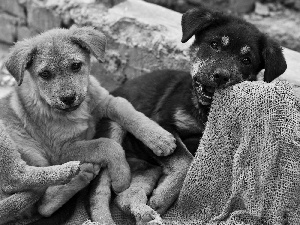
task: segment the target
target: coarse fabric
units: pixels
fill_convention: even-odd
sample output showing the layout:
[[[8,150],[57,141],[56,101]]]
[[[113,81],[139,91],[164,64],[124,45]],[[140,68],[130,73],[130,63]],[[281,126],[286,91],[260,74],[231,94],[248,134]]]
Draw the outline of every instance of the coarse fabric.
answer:
[[[300,150],[298,129],[299,125],[299,113],[296,100],[291,87],[287,82],[278,81],[273,83],[255,82],[244,82],[215,93],[205,131],[199,145],[196,155],[188,172],[178,200],[174,206],[163,216],[163,220],[166,225],[194,225],[210,224],[227,225],[286,224],[293,225],[300,224]],[[126,220],[117,220],[117,224],[131,224]],[[118,215],[115,219],[123,218]]]
[[[297,109],[297,103],[289,83],[279,81],[274,83],[252,82],[245,82],[217,92],[214,97],[205,131],[192,164],[187,175],[177,203],[164,217],[166,224],[245,224],[286,224],[293,225],[300,224],[300,152],[298,128],[299,124],[299,113]]]

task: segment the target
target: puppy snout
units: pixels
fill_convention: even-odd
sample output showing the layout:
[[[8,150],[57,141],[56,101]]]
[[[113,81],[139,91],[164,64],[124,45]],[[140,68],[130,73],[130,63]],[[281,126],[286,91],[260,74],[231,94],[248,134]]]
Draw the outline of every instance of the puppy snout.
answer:
[[[64,104],[69,106],[73,104],[75,102],[76,98],[76,93],[71,93],[73,94],[70,94],[66,96],[60,97],[60,99]]]
[[[224,85],[225,84],[229,81],[230,75],[229,71],[224,69],[216,69],[216,70],[213,75],[214,79],[214,82],[216,82],[218,86]]]

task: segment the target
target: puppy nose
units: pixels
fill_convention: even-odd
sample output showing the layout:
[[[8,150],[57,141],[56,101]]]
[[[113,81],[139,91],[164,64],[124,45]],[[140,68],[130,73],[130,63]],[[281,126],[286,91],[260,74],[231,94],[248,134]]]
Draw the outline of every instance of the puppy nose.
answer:
[[[68,105],[72,105],[74,102],[76,98],[76,94],[74,94],[76,93],[65,96],[61,97],[60,99],[64,104]]]
[[[215,81],[218,85],[219,86],[225,84],[229,81],[230,75],[229,71],[224,69],[218,69],[214,72],[213,77],[214,75],[214,83]]]

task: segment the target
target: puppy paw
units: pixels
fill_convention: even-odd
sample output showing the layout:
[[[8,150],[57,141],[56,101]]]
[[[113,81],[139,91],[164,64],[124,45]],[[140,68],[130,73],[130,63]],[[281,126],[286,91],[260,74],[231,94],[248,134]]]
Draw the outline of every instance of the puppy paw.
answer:
[[[127,189],[130,185],[131,177],[130,169],[128,163],[125,161],[121,162],[123,163],[114,163],[114,165],[112,166],[108,166],[109,173],[111,178],[111,182],[112,188],[115,193],[120,193]]]
[[[165,187],[158,187],[158,188],[154,190],[151,197],[150,198],[148,203],[151,208],[152,208],[160,214],[162,214],[161,215],[165,213],[175,201],[179,195],[180,189],[179,189],[172,187],[171,188]]]
[[[157,156],[165,156],[169,155],[173,153],[176,147],[176,140],[173,135],[158,125],[157,125],[151,129],[151,127],[147,127],[148,131],[144,132],[146,133],[142,139],[145,145],[149,147]]]
[[[80,162],[78,161],[71,161],[60,165],[49,166],[43,167],[27,166],[22,170],[14,170],[8,177],[4,177],[3,181],[1,185],[2,191],[9,194],[11,193],[20,192],[25,190],[46,188],[50,186],[55,185],[65,184],[71,181],[79,172]],[[36,179],[32,179],[33,176]]]
[[[80,165],[80,170],[79,174],[75,177],[68,183],[64,185],[50,186],[46,191],[39,203],[38,210],[40,214],[46,217],[50,216],[71,198],[79,191],[85,187],[93,180],[100,170],[100,166],[96,164],[90,163],[85,163]]]
[[[93,225],[91,224],[99,225],[97,224],[102,225],[116,225],[116,223],[111,219],[103,218],[99,218],[98,217],[97,222],[94,222],[89,225]]]
[[[138,204],[140,205],[136,205],[132,210],[136,220],[136,224],[139,225],[146,225],[150,224],[155,225],[163,225],[162,220],[160,216],[157,212],[147,205],[145,204]]]
[[[101,224],[97,222],[93,222],[90,220],[85,221],[82,225],[101,225]]]
[[[164,225],[163,221],[159,215],[155,218],[155,219],[146,223],[148,225]]]
[[[84,181],[85,179],[88,183],[98,175],[100,171],[100,165],[92,163],[84,163],[80,165],[80,172],[79,174]]]

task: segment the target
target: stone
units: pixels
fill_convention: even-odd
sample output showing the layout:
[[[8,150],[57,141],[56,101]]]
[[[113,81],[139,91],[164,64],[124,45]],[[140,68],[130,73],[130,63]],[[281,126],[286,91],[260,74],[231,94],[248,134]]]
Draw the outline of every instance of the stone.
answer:
[[[38,33],[33,31],[32,31],[26,26],[17,26],[17,40],[19,41],[24,39],[29,38],[32,36],[33,36]]]
[[[300,63],[299,65],[300,57],[300,53],[298,52],[296,52],[286,48],[284,48],[283,51],[284,55],[286,59],[287,65],[287,69],[284,74],[279,77],[281,79],[279,80],[284,80],[288,81],[293,84],[297,86],[300,86]]]
[[[4,87],[0,86],[0,98],[4,97],[10,93],[12,91],[12,87],[6,86]],[[1,80],[1,76],[0,78]]]
[[[44,1],[32,0],[27,3],[27,7],[28,15],[27,19],[28,25],[30,28],[34,29],[38,32],[42,32],[56,27],[60,27],[61,25],[61,19],[59,15],[55,13],[54,9],[46,8],[44,4],[45,4]]]
[[[293,7],[295,3],[295,0],[284,0],[280,1],[283,2],[281,3],[288,7]]]
[[[300,0],[295,0],[294,8],[297,10],[300,10]]]
[[[253,11],[254,11],[255,5],[256,0],[231,0],[230,4],[230,8],[232,11],[240,14],[249,13]]]
[[[0,36],[0,42],[3,42],[8,44],[12,44],[16,41],[17,37],[17,33],[16,28],[19,22],[19,19],[5,13],[1,13],[0,16],[0,31],[1,29]]]
[[[258,20],[256,17],[249,16],[245,17],[247,21],[255,25],[263,32],[267,34],[279,42],[283,46],[300,52],[300,28],[299,30],[300,18],[298,13],[291,11],[293,10],[289,10],[283,14],[277,14],[272,17],[264,17]]]
[[[0,9],[4,10],[3,11],[16,16],[22,19],[25,19],[26,17],[25,10],[24,6],[21,5],[18,0],[1,0],[0,3]]]
[[[196,6],[199,5],[203,5],[210,8],[215,10],[219,10],[226,11],[226,10],[223,9],[228,9],[227,11],[229,11],[231,7],[231,0],[185,0],[192,5]]]
[[[268,16],[270,15],[270,11],[267,5],[265,5],[259,2],[255,2],[255,13],[262,16]]]

